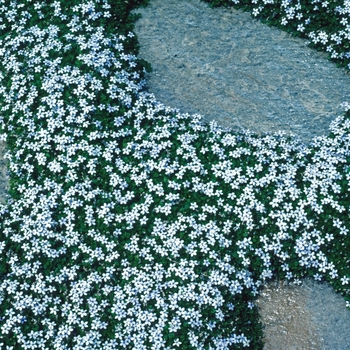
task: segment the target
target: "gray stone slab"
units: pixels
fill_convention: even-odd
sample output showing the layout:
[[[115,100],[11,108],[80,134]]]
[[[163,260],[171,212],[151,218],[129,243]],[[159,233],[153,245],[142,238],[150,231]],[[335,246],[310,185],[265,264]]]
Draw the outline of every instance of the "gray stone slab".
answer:
[[[330,122],[343,111],[339,105],[348,100],[350,95],[350,75],[347,70],[338,68],[333,63],[328,61],[326,53],[317,52],[306,45],[306,41],[299,38],[292,38],[289,34],[278,29],[269,27],[252,18],[249,13],[232,9],[218,8],[212,9],[204,2],[197,0],[152,0],[147,8],[135,10],[143,16],[136,24],[136,32],[141,46],[140,57],[151,63],[153,71],[147,78],[149,92],[153,93],[160,102],[186,113],[200,113],[205,121],[216,120],[221,124],[236,129],[247,128],[260,133],[283,131],[297,135],[307,144],[314,136],[327,135]]]

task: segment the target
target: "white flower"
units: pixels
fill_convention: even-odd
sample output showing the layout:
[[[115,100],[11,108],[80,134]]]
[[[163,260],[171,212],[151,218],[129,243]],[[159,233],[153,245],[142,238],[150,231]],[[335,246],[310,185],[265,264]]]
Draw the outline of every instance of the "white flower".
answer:
[[[344,276],[340,279],[342,283],[342,285],[346,285],[349,284],[350,280],[350,278],[346,277],[348,276]]]

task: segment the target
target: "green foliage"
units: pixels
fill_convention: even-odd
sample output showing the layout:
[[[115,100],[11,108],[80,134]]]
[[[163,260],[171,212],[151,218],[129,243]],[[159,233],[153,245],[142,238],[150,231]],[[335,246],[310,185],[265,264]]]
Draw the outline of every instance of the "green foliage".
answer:
[[[0,274],[0,346],[22,347],[29,337],[43,342],[36,348],[72,347],[95,329],[98,334],[88,348],[102,349],[101,341],[124,339],[113,348],[133,349],[141,344],[151,349],[156,341],[163,341],[169,347],[176,343],[184,349],[209,348],[224,338],[231,342],[226,348],[262,349],[262,328],[254,301],[261,285],[272,278],[295,280],[308,275],[328,280],[349,302],[349,199],[350,163],[349,144],[350,112],[335,121],[330,135],[305,148],[293,139],[276,135],[260,137],[249,132],[235,133],[225,131],[214,125],[204,125],[198,119],[176,114],[139,93],[144,69],[150,70],[150,65],[131,56],[137,52],[137,40],[130,32],[136,17],[129,12],[136,6],[146,5],[148,1],[112,1],[111,18],[100,18],[93,30],[76,29],[79,40],[69,42],[68,19],[56,15],[44,4],[45,21],[32,9],[33,17],[25,24],[31,26],[34,18],[42,30],[49,24],[56,24],[61,32],[60,43],[67,46],[64,54],[54,48],[45,52],[45,59],[38,54],[37,66],[30,65],[28,56],[37,43],[23,40],[20,51],[15,47],[7,50],[20,61],[26,93],[20,98],[15,76],[16,67],[3,61],[1,71],[8,71],[1,78],[2,127],[7,134],[10,154],[11,196],[6,206],[1,207]],[[269,4],[259,14],[271,25],[283,16]],[[108,49],[90,38],[99,25],[105,28]],[[88,35],[94,47],[108,53],[103,64],[96,64],[99,56],[82,41]],[[326,16],[312,13],[311,3],[303,3],[303,10],[326,27]],[[78,0],[64,3],[68,16],[73,6],[82,4]],[[81,80],[63,79],[61,74],[65,68],[70,78],[76,74]],[[30,92],[37,91],[32,103],[20,109],[30,96]],[[17,34],[5,29],[2,38],[16,38]],[[211,1],[211,6],[230,5],[228,1]],[[107,40],[111,34],[118,45],[114,46]],[[92,12],[91,8],[80,15],[84,18]],[[82,112],[86,105],[93,107],[88,113]],[[61,101],[68,109],[60,112]],[[59,332],[68,334],[59,341]],[[248,9],[249,1],[240,4]]]

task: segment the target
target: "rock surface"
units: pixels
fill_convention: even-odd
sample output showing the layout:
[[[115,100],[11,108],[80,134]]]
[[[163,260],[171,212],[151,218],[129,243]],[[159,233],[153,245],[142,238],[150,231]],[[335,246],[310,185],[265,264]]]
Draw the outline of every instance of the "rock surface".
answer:
[[[344,299],[339,295],[334,292],[331,286],[325,283],[318,283],[310,279],[306,279],[301,286],[291,285],[286,285],[279,283],[271,283],[266,286],[259,297],[257,302],[264,327],[264,350],[345,350],[350,349],[350,335],[349,331],[350,321],[350,313],[345,307]]]
[[[327,55],[307,47],[306,41],[299,38],[292,38],[289,34],[278,29],[269,27],[252,18],[250,14],[232,9],[218,8],[212,9],[205,3],[199,0],[151,0],[149,7],[135,10],[143,16],[136,24],[136,32],[141,45],[140,57],[151,63],[153,71],[148,77],[148,90],[156,96],[158,100],[166,105],[177,108],[182,112],[201,114],[205,121],[216,120],[221,124],[236,129],[247,128],[260,133],[283,131],[297,135],[306,143],[316,136],[328,134],[328,128],[331,121],[342,112],[340,105],[350,97],[350,74],[327,60]]]

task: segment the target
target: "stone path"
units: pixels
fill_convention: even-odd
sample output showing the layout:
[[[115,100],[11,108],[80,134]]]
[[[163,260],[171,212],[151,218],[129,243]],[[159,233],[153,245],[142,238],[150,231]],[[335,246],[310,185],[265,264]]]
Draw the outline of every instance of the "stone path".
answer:
[[[218,8],[212,9],[205,3],[199,0],[151,0],[148,8],[136,10],[143,15],[136,25],[137,36],[141,45],[140,56],[152,64],[153,73],[148,76],[149,91],[155,94],[158,100],[171,107],[179,108],[181,112],[201,113],[206,121],[215,119],[222,125],[234,128],[247,128],[259,132],[275,132],[281,130],[298,135],[303,141],[308,142],[315,136],[327,134],[330,122],[341,112],[340,104],[350,98],[350,74],[344,69],[339,69],[326,59],[327,55],[307,47],[305,40],[298,38],[291,38],[289,34],[278,29],[268,27],[254,19],[247,13],[231,9]]]
[[[308,48],[304,40],[293,38],[288,34],[275,28],[270,28],[251,18],[250,14],[232,9],[210,9],[208,5],[199,0],[151,0],[148,8],[136,10],[143,15],[137,22],[135,30],[141,46],[140,57],[151,63],[153,71],[148,77],[148,89],[160,102],[184,112],[202,114],[205,121],[216,120],[219,124],[237,129],[248,128],[257,132],[275,132],[280,130],[295,134],[308,144],[314,137],[327,134],[330,122],[342,112],[339,104],[350,99],[350,74],[327,60],[326,55]],[[257,301],[265,329],[265,350],[350,350],[350,314],[342,297],[334,293],[329,285],[305,280],[302,286],[267,285]]]
[[[318,283],[309,279],[304,281],[301,286],[286,285],[274,283],[271,283],[265,287],[257,301],[264,327],[264,337],[265,345],[264,350],[350,350],[350,312],[345,307],[344,299],[339,295],[334,292],[331,286],[325,283]]]

